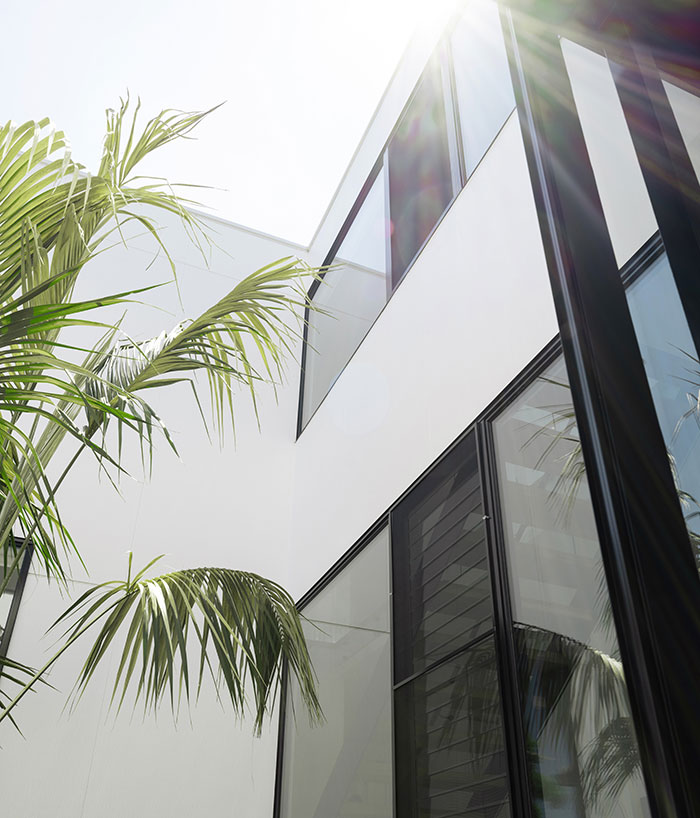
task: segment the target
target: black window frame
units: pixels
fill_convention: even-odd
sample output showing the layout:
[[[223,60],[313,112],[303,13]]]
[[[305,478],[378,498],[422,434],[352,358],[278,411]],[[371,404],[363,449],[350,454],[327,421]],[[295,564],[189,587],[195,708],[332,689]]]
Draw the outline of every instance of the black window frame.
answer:
[[[29,570],[33,554],[33,544],[30,542],[19,566],[17,581],[13,594],[7,619],[0,640],[0,660],[7,657],[8,651],[24,591]],[[15,538],[15,548],[18,549],[22,547],[24,543],[24,538]],[[2,664],[0,664],[0,678],[2,675]]]

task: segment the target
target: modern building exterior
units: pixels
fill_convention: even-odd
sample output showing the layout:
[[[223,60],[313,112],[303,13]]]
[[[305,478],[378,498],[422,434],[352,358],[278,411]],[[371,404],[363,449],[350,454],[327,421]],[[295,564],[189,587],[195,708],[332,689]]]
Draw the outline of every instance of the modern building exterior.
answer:
[[[700,76],[691,20],[620,5],[500,7],[488,0],[469,0],[449,20],[416,38],[399,67],[309,248],[303,248],[212,219],[218,245],[206,270],[183,235],[168,237],[180,272],[185,312],[191,314],[231,287],[231,281],[277,257],[293,254],[330,269],[309,291],[313,303],[284,385],[260,401],[261,430],[241,395],[235,448],[211,449],[184,392],[160,408],[177,435],[183,463],[160,452],[151,482],[123,485],[124,500],[96,482],[94,464],[85,463],[62,497],[65,516],[94,566],[90,583],[121,576],[129,548],[140,563],[165,552],[168,567],[217,564],[253,570],[283,583],[300,601],[327,722],[311,728],[291,685],[263,738],[234,722],[206,690],[190,721],[108,715],[108,677],[99,678],[70,718],[60,713],[64,698],[43,690],[21,716],[25,739],[7,735],[0,779],[10,814],[29,817],[228,815],[265,818],[596,818],[668,818],[700,814],[695,766],[699,754],[700,330]],[[30,568],[11,637],[14,658],[36,665],[43,627],[66,603]],[[142,281],[153,247],[140,236],[102,264],[101,274]],[[146,338],[163,318],[136,308],[128,317],[130,334]],[[81,663],[78,651],[50,680],[65,692]],[[157,281],[165,264],[159,258],[146,274]],[[179,313],[175,295],[161,306]]]

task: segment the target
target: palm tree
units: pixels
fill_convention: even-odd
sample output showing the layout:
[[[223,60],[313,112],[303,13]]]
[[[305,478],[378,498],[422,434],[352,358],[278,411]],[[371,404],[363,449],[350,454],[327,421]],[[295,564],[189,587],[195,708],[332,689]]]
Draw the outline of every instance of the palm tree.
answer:
[[[150,458],[154,435],[162,434],[174,450],[173,439],[145,397],[153,391],[188,381],[199,405],[197,373],[206,378],[214,423],[220,433],[233,418],[233,391],[242,384],[254,399],[258,383],[280,379],[284,359],[297,335],[293,322],[305,301],[303,278],[317,273],[296,259],[282,259],[248,276],[205,312],[141,344],[118,337],[118,326],[101,324],[94,310],[130,300],[133,290],[82,302],[73,298],[76,281],[88,262],[122,237],[125,225],[136,222],[150,233],[177,272],[150,214],[158,210],[177,215],[189,236],[201,249],[209,240],[204,225],[167,183],[135,175],[140,162],[155,150],[190,133],[207,114],[163,111],[138,129],[137,113],[126,99],[117,111],[107,110],[107,131],[99,170],[93,177],[71,159],[64,135],[44,120],[0,127],[0,544],[5,572],[0,582],[0,595],[17,572],[30,542],[47,575],[66,586],[69,559],[82,557],[60,515],[57,492],[79,456],[94,456],[105,471],[121,474],[120,446],[124,435],[134,435]],[[174,710],[209,673],[240,713],[251,690],[258,731],[277,694],[283,664],[296,679],[311,717],[320,716],[312,668],[294,602],[281,586],[254,574],[219,568],[195,568],[147,578],[153,563],[134,573],[130,559],[127,580],[93,587],[70,606],[55,625],[65,627],[63,645],[36,672],[6,657],[0,665],[13,692],[0,691],[0,720],[13,717],[14,708],[66,649],[89,632],[97,632],[74,690],[78,697],[119,633],[125,638],[112,696],[121,705],[128,688],[149,708],[169,696]],[[103,327],[103,339],[87,350],[64,341],[63,329]],[[68,464],[56,479],[49,480],[46,469],[59,451]],[[191,671],[187,647],[193,641],[199,646],[197,667]]]

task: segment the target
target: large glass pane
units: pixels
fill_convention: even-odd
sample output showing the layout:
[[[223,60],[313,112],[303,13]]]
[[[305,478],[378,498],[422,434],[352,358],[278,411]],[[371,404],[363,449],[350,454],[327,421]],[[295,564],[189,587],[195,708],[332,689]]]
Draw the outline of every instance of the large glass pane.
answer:
[[[659,422],[666,445],[679,492],[679,496],[695,553],[697,563],[700,571],[700,364],[676,288],[667,258],[664,253],[627,290],[627,298]]]
[[[494,422],[504,529],[510,572],[513,613],[532,795],[540,818],[589,818],[605,814],[617,818],[645,818],[648,814],[637,748],[586,477],[565,368],[560,359]]]
[[[452,200],[454,193],[447,134],[441,68],[435,59],[425,72],[389,143],[387,155],[389,177],[392,284],[395,286]]]
[[[381,170],[366,196],[336,255],[331,264],[336,266],[325,275],[313,298],[314,305],[319,311],[310,311],[306,349],[302,423],[306,424],[364,337],[386,302],[387,294],[386,269],[387,237],[385,197],[385,173]]]
[[[396,694],[397,818],[443,818],[463,816],[474,818],[505,818],[510,815],[506,759],[498,682],[493,639],[488,638],[401,687]]]
[[[459,116],[466,169],[469,176],[473,172],[515,105],[507,58],[497,5],[489,0],[474,0],[468,4],[451,37],[451,43]]]
[[[310,622],[304,627],[317,676],[320,698],[326,721],[319,727],[310,726],[299,703],[297,690],[293,686],[288,695],[284,745],[281,814],[282,818],[389,818],[393,813],[390,640],[389,633],[389,534],[384,529],[303,611]]]
[[[392,520],[394,561],[395,680],[398,681],[426,668],[492,629],[492,609],[479,476],[474,437],[472,433],[411,492],[395,511]]]

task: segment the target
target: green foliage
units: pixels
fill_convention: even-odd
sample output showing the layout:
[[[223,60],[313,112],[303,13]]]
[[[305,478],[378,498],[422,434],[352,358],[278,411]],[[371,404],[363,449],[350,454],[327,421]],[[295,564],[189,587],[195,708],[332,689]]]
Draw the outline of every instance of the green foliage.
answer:
[[[196,375],[207,381],[213,426],[222,441],[225,427],[234,420],[234,393],[242,385],[255,402],[256,387],[262,382],[278,382],[297,334],[299,309],[306,304],[304,280],[315,272],[296,259],[281,259],[248,276],[209,309],[148,341],[138,343],[119,337],[118,327],[101,322],[96,309],[125,303],[149,289],[115,293],[84,302],[72,299],[76,281],[87,263],[123,238],[125,226],[135,223],[149,233],[177,272],[152,216],[160,210],[177,216],[190,239],[203,251],[209,242],[204,226],[167,182],[137,176],[138,164],[156,149],[187,136],[208,113],[163,111],[138,129],[138,103],[131,112],[128,98],[117,111],[107,111],[107,131],[98,174],[93,176],[71,158],[64,135],[44,120],[0,127],[0,545],[5,569],[0,594],[18,570],[30,538],[48,576],[65,587],[70,555],[83,559],[60,515],[56,493],[79,456],[88,451],[112,474],[122,473],[121,448],[124,435],[134,435],[150,462],[154,432],[161,432],[174,449],[169,432],[147,400],[153,391],[187,381],[205,422]],[[190,694],[186,639],[198,641],[200,652],[199,686],[205,666],[225,689],[236,711],[243,710],[246,688],[252,691],[257,729],[275,696],[283,662],[297,678],[312,716],[319,713],[310,661],[293,601],[279,586],[252,574],[211,568],[182,571],[151,579],[136,578],[91,589],[63,615],[66,642],[45,666],[35,672],[5,658],[5,680],[20,687],[10,701],[0,698],[0,720],[6,717],[51,664],[86,631],[102,624],[77,686],[81,693],[127,615],[132,617],[117,685],[123,685],[120,704],[141,656],[136,695],[149,707],[157,705],[168,691],[172,702]],[[102,330],[102,340],[87,349],[64,341],[62,330]],[[56,480],[47,478],[47,468],[58,452],[67,464]],[[24,546],[14,548],[13,531],[25,537]]]
[[[198,697],[205,674],[209,674],[220,698],[223,686],[236,713],[244,712],[251,691],[256,730],[260,732],[281,683],[281,661],[296,678],[302,698],[314,721],[322,717],[300,620],[292,599],[280,585],[255,574],[222,568],[201,568],[181,570],[152,578],[144,578],[155,559],[132,578],[131,554],[127,581],[111,581],[89,588],[62,614],[52,627],[70,623],[64,633],[63,647],[36,673],[14,662],[10,665],[25,675],[32,674],[29,685],[14,677],[22,689],[0,713],[0,722],[65,651],[85,633],[101,626],[82,668],[74,689],[73,704],[77,703],[109,649],[116,649],[121,644],[121,655],[110,699],[121,707],[130,689],[135,687],[134,702],[142,701],[146,712],[168,697],[175,716],[182,701],[190,702],[192,679],[196,679]],[[198,645],[197,670],[192,673],[192,640]]]

